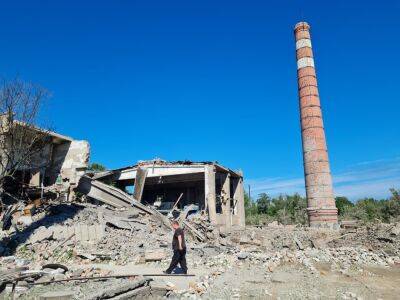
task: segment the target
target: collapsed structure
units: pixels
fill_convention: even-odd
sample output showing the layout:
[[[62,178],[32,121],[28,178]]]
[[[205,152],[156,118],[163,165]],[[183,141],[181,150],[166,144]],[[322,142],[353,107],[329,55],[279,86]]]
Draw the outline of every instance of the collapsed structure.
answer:
[[[94,175],[92,179],[83,178],[81,184],[80,191],[95,199],[108,203],[114,203],[124,198],[121,193],[132,192],[132,198],[145,205],[157,208],[160,212],[173,214],[174,209],[181,211],[190,210],[197,212],[205,211],[208,215],[210,223],[224,230],[229,230],[233,228],[243,228],[245,224],[243,177],[241,171],[234,171],[214,162],[196,162],[186,161],[168,162],[157,159],[150,161],[143,161],[134,166],[108,171]],[[114,182],[119,191],[105,186],[104,183]]]
[[[296,49],[299,99],[300,105],[301,127],[303,148],[303,152],[305,183],[308,206],[307,210],[310,226],[315,227],[336,227],[338,223],[338,217],[333,194],[332,182],[327,149],[319,96],[310,35],[310,26],[305,22],[301,22],[295,25],[294,31],[296,42]]]
[[[168,162],[160,160],[145,161],[133,166],[96,174],[87,171],[90,153],[89,143],[85,141],[78,141],[66,136],[29,125],[14,120],[12,129],[14,134],[22,133],[21,140],[26,140],[13,147],[17,149],[30,148],[27,152],[29,159],[24,159],[5,185],[9,195],[15,195],[30,204],[37,199],[43,199],[46,193],[52,198],[61,197],[65,200],[73,201],[77,191],[91,198],[118,208],[129,208],[133,206],[154,216],[157,210],[174,218],[185,215],[180,221],[184,221],[189,214],[198,213],[206,216],[212,226],[225,230],[245,227],[243,179],[242,173],[226,168],[215,162],[192,162],[188,161],[174,162]],[[13,143],[4,142],[4,147],[0,153],[0,157],[8,157],[17,150],[6,148]],[[157,214],[158,218],[169,224],[161,215]],[[15,139],[13,134],[9,134],[10,139]],[[198,234],[199,240],[204,238]],[[14,160],[21,161],[17,156]],[[7,131],[7,125],[2,131]],[[15,202],[15,196],[10,202]]]
[[[18,147],[31,147],[36,150],[29,151],[29,160],[24,161],[24,164],[20,164],[13,176],[13,180],[9,180],[6,184],[5,189],[23,189],[33,197],[41,197],[45,191],[54,191],[62,193],[69,201],[75,198],[75,189],[79,182],[81,176],[85,174],[88,166],[90,153],[90,147],[88,142],[83,140],[75,140],[69,137],[50,131],[31,126],[18,121],[14,121],[14,128],[15,132],[29,131],[28,134],[20,135],[25,139],[36,139],[36,142],[26,141],[22,141]],[[20,149],[6,149],[12,143],[8,141],[2,141],[3,147],[0,151],[0,157],[5,161],[10,152],[15,152]],[[3,162],[0,167],[6,167],[7,162]],[[5,139],[14,137],[4,134]],[[3,115],[0,123],[4,124]],[[35,147],[34,143],[40,144]],[[2,132],[7,130],[3,128]]]

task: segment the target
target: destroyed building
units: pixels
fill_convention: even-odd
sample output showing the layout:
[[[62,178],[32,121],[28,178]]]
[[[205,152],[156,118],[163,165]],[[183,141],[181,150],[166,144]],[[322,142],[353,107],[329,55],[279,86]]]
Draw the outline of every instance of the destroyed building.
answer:
[[[20,129],[14,132],[23,131],[29,131],[22,136],[27,139],[40,136],[36,141],[40,144],[30,153],[31,157],[18,167],[16,171],[13,175],[13,180],[8,180],[8,189],[14,189],[16,184],[21,188],[34,192],[50,190],[62,192],[70,200],[74,199],[74,190],[78,183],[81,176],[85,173],[88,166],[90,151],[90,147],[88,142],[83,140],[76,140],[58,133],[27,125],[22,122],[15,121],[13,125]],[[4,160],[4,156],[9,155],[8,152],[17,150],[4,149],[10,144],[7,140],[1,144],[6,145],[0,151],[0,155]],[[29,146],[34,147],[31,141],[28,141]],[[3,162],[0,167],[6,165]],[[3,135],[8,138],[7,134]],[[19,147],[23,146],[22,142]]]
[[[15,121],[15,126],[25,133],[24,138],[30,139],[31,136],[40,136],[40,144],[31,155],[29,162],[21,165],[13,175],[9,189],[11,194],[28,194],[27,201],[43,198],[43,194],[48,192],[63,196],[68,201],[74,200],[77,191],[101,202],[118,207],[124,207],[132,205],[133,201],[145,207],[151,207],[174,218],[184,212],[185,218],[192,213],[204,214],[213,226],[228,230],[245,227],[243,179],[242,172],[229,169],[215,162],[195,162],[187,161],[167,162],[162,160],[142,161],[136,165],[95,174],[92,178],[86,175],[90,153],[89,143],[85,141],[79,141],[63,135]]]
[[[106,203],[119,204],[123,206],[129,196],[125,192],[131,192],[133,198],[143,204],[157,208],[160,212],[167,213],[175,209],[180,211],[189,210],[196,212],[207,212],[210,223],[224,229],[243,228],[245,224],[244,195],[243,186],[243,176],[241,171],[234,171],[214,162],[194,162],[188,161],[168,162],[160,160],[154,160],[140,162],[136,165],[96,174],[92,178],[82,177],[80,191],[86,194],[90,197]],[[112,182],[115,187],[105,184]]]

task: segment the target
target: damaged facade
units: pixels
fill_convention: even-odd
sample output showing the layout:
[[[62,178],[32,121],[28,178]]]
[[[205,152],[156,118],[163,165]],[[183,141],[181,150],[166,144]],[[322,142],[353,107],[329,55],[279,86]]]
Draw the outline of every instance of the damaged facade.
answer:
[[[51,137],[51,142],[46,145],[46,147],[37,162],[35,168],[29,170],[32,176],[30,182],[31,185],[36,186],[40,186],[42,182],[44,186],[60,185],[67,189],[74,190],[78,183],[81,176],[85,173],[88,166],[90,152],[89,143],[83,140],[76,140],[54,133],[50,133]]]
[[[227,230],[234,228],[243,228],[245,224],[243,177],[241,171],[234,171],[214,162],[192,162],[188,161],[168,162],[160,160],[142,161],[134,166],[93,174],[87,171],[90,153],[89,143],[85,141],[73,140],[72,138],[31,126],[26,126],[21,122],[14,122],[21,130],[30,131],[27,136],[39,134],[41,143],[30,157],[29,162],[19,167],[5,188],[10,194],[19,195],[27,195],[28,205],[32,200],[44,198],[44,194],[48,192],[53,195],[62,196],[66,200],[70,201],[74,200],[77,191],[91,198],[115,207],[130,207],[135,203],[142,210],[152,214],[156,211],[166,214],[171,218],[177,218],[179,214],[182,222],[192,213],[201,214],[209,220],[211,225]],[[146,207],[153,209],[149,211]]]
[[[21,165],[13,176],[14,180],[7,182],[5,188],[11,190],[15,188],[29,190],[33,194],[48,190],[62,192],[70,200],[74,200],[74,190],[78,183],[81,176],[85,173],[88,166],[90,151],[90,147],[88,142],[83,140],[75,140],[69,137],[53,132],[44,130],[30,126],[28,127],[21,122],[15,121],[15,126],[19,127],[23,130],[32,132],[32,137],[37,134],[41,134],[40,143],[42,144],[36,148],[39,150],[33,152],[28,164]],[[3,159],[7,150],[0,150],[0,154]],[[6,140],[3,144],[7,145],[9,144]],[[30,136],[25,134],[25,137]]]
[[[210,223],[224,229],[241,228],[245,226],[244,194],[243,187],[243,176],[241,172],[228,169],[215,162],[192,162],[188,161],[168,162],[160,160],[139,162],[136,166],[123,168],[94,175],[90,182],[82,185],[87,187],[81,187],[80,191],[87,194],[91,197],[107,203],[118,201],[114,198],[121,197],[121,192],[131,192],[134,199],[145,205],[157,208],[160,212],[167,213],[175,209],[179,211],[192,210],[196,212],[207,212]],[[113,182],[120,192],[108,188],[98,182],[106,183]]]

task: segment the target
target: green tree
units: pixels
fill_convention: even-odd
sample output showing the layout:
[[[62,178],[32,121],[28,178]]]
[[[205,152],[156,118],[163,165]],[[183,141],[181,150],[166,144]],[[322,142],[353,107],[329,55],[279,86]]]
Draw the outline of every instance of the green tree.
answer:
[[[96,172],[101,172],[106,170],[106,167],[104,165],[97,163],[91,163],[88,168],[88,170]]]
[[[381,219],[381,216],[380,201],[373,198],[363,198],[365,199],[358,200],[355,206],[356,210],[356,216],[361,219],[365,221],[372,221],[375,219]]]
[[[250,224],[265,224],[274,220],[284,224],[307,224],[307,202],[305,197],[301,197],[299,194],[289,195],[281,195],[271,198],[264,193],[260,194],[255,202],[250,199],[247,194],[245,195],[246,211],[246,221]],[[380,200],[372,198],[366,198],[358,200],[354,203],[345,197],[336,197],[335,200],[338,211],[341,218],[357,219],[364,222],[370,222],[378,219],[384,222],[391,222],[400,221],[400,190],[391,189],[391,198]]]
[[[302,197],[297,193],[293,194],[295,195],[288,195],[286,196],[287,202],[287,210],[291,220],[291,223],[298,223],[305,224],[307,221],[307,213],[306,211],[307,207],[307,203],[306,198]]]
[[[257,209],[258,213],[265,214],[267,215],[270,204],[271,199],[270,198],[266,193],[260,193],[256,201],[257,205]]]
[[[341,197],[336,197],[335,200],[336,206],[338,210],[338,214],[340,215],[344,215],[347,211],[348,212],[351,207],[354,207],[354,205],[347,197],[339,196]]]
[[[382,203],[381,212],[383,220],[387,222],[394,222],[400,220],[400,190],[392,189],[390,189],[391,194],[392,194],[390,198]]]
[[[249,195],[245,190],[244,194],[245,210],[245,212],[246,216],[250,216],[258,214],[257,213],[257,207],[256,205],[249,196]]]

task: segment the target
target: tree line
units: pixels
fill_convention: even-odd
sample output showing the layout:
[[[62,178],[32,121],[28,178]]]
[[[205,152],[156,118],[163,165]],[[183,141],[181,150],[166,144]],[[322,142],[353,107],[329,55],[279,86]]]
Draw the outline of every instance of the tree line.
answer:
[[[266,224],[273,221],[277,221],[282,224],[307,224],[307,199],[298,194],[288,195],[280,195],[276,197],[271,197],[265,193],[259,194],[256,199],[250,199],[249,195],[245,192],[245,199],[246,221],[248,224],[257,225]],[[386,199],[363,198],[353,202],[345,197],[336,197],[335,200],[338,210],[339,220],[357,220],[363,223],[378,221],[385,222],[391,222],[400,221],[400,190],[390,189],[391,195]]]

